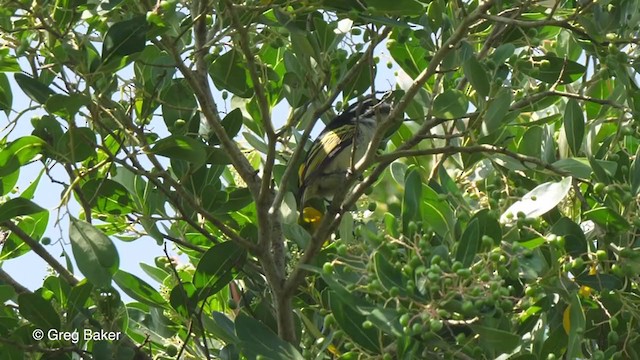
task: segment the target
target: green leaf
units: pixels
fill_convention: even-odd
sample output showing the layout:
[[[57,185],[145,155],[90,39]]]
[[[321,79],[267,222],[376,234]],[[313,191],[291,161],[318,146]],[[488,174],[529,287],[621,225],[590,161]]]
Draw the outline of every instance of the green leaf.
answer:
[[[46,210],[38,205],[27,199],[21,197],[10,199],[0,205],[0,223],[14,218],[18,216],[28,215],[38,213]]]
[[[522,199],[511,205],[501,216],[500,221],[503,223],[508,223],[515,219],[518,213],[522,212],[526,218],[535,218],[546,213],[560,203],[568,193],[571,187],[572,181],[572,177],[567,177],[559,182],[547,182],[538,186],[523,196]]]
[[[246,61],[240,52],[236,50],[231,50],[217,58],[212,62],[208,70],[213,82],[215,86],[222,90],[226,90],[242,98],[250,98],[254,94],[253,85],[245,65]]]
[[[223,341],[228,344],[237,344],[241,341],[237,337],[235,333],[235,327],[233,322],[223,313],[217,311],[213,311],[211,318],[207,317],[203,317],[203,324],[206,330],[210,332],[217,338]]]
[[[161,94],[160,98],[162,105],[162,117],[169,131],[183,135],[192,130],[197,131],[200,121],[199,116],[195,117],[198,104],[193,91],[185,79],[181,78],[171,80],[170,85]],[[185,124],[176,123],[179,119]]]
[[[43,140],[35,136],[25,136],[17,139],[12,142],[4,149],[0,153],[0,178],[13,173],[21,167],[31,161],[36,155],[40,154],[45,144]]]
[[[394,1],[382,0],[369,0],[365,2],[369,9],[374,13],[383,14],[386,16],[417,16],[425,14],[425,5],[416,0],[398,0]]]
[[[293,345],[281,339],[266,326],[261,322],[242,313],[240,313],[235,321],[235,327],[236,333],[241,342],[240,346],[243,354],[249,359],[257,359],[258,357],[273,360],[303,360],[302,356]]]
[[[4,73],[0,72],[0,110],[3,110],[8,117],[12,108],[12,103],[13,97],[10,84],[7,77]]]
[[[427,15],[429,26],[432,32],[434,32],[441,27],[443,19],[444,11],[439,1],[431,1],[427,8]]]
[[[483,135],[488,135],[499,129],[505,122],[505,118],[509,111],[512,97],[511,90],[503,86],[495,95],[492,100],[488,103],[487,108],[482,125],[482,131]]]
[[[117,58],[133,54],[144,50],[146,41],[146,35],[148,28],[145,16],[137,16],[130,19],[114,23],[107,31],[103,42],[102,55],[103,62],[106,63]]]
[[[18,303],[20,312],[22,316],[43,330],[54,329],[59,330],[61,325],[60,317],[53,307],[51,301],[46,300],[36,293],[23,293],[18,296]]]
[[[98,287],[102,287],[110,285],[113,274],[118,270],[119,264],[119,258],[117,250],[112,242],[106,235],[89,223],[71,217],[70,224],[69,237],[70,237],[73,254],[79,269],[92,284]]]
[[[397,310],[393,309],[383,308],[375,308],[367,317],[367,319],[372,322],[375,326],[384,332],[393,336],[400,337],[404,335],[402,328],[399,322],[399,318],[400,316]]]
[[[582,358],[581,345],[584,340],[584,334],[586,322],[586,318],[581,303],[580,298],[577,293],[571,295],[570,312],[570,328],[568,336],[568,340],[566,356],[567,359],[571,359]]]
[[[458,90],[448,89],[436,96],[433,105],[433,114],[439,118],[448,119],[455,119],[463,117],[467,112],[469,105],[469,101],[464,93]]]
[[[71,95],[55,94],[49,97],[45,105],[47,111],[70,121],[78,112],[81,107],[86,106],[90,104],[90,98],[78,93]]]
[[[227,136],[232,139],[238,134],[242,126],[243,122],[243,117],[242,112],[240,108],[236,108],[227,114],[221,122]],[[218,138],[213,132],[209,140],[211,145],[216,145],[220,143]]]
[[[456,253],[455,259],[463,264],[464,267],[468,267],[471,265],[480,246],[481,238],[478,221],[477,219],[471,220],[460,239]]]
[[[401,272],[389,263],[382,252],[376,252],[373,258],[375,273],[382,286],[388,290],[394,287],[398,288],[402,293],[406,292],[403,285]]]
[[[75,316],[75,314],[86,311],[85,307],[89,299],[93,289],[93,285],[85,279],[83,279],[76,285],[71,289],[67,302],[67,314],[68,318],[73,319]]]
[[[42,211],[40,212],[23,216],[19,219],[16,225],[32,238],[36,239],[40,239],[43,235],[47,227],[49,218],[49,211]],[[32,249],[21,239],[16,234],[11,233],[4,243],[0,255],[0,260],[15,258],[25,254]]]
[[[11,300],[15,300],[15,296],[17,295],[15,289],[10,285],[0,285],[0,303],[6,304],[7,301]]]
[[[21,70],[18,62],[16,58],[10,54],[10,46],[5,46],[0,49],[0,74],[8,72],[18,72]]]
[[[365,329],[362,325],[367,318],[355,310],[350,306],[344,302],[340,296],[337,296],[335,292],[332,291],[328,293],[330,307],[336,321],[342,330],[355,342],[364,348],[372,352],[377,353],[379,352],[379,346],[377,340],[379,336],[378,332],[374,328]]]
[[[27,75],[20,73],[16,73],[14,76],[16,82],[27,96],[31,99],[41,104],[45,104],[49,97],[55,93],[47,86],[41,82]]]
[[[197,290],[193,284],[188,282],[184,282],[177,285],[171,290],[170,297],[170,303],[173,308],[181,315],[186,317],[190,317],[196,311],[196,307],[199,300]]]
[[[486,351],[497,355],[505,353],[509,353],[519,345],[521,340],[520,336],[511,332],[500,330],[495,328],[477,325],[470,325],[470,327],[475,333],[479,335],[479,342]]]
[[[553,225],[550,231],[551,234],[555,234],[557,236],[563,236],[565,239],[565,249],[569,255],[575,258],[580,257],[587,253],[588,250],[586,237],[580,226],[567,217],[562,217],[555,223]]]
[[[411,36],[407,37],[401,29],[394,30],[387,42],[387,48],[391,56],[406,73],[413,78],[417,77],[428,65],[426,58],[428,52],[425,48],[421,46],[420,41],[416,36]]]
[[[81,186],[82,192],[85,198],[91,207],[104,214],[119,215],[127,214],[133,211],[134,204],[131,195],[123,185],[110,179],[91,179]]]
[[[463,64],[463,71],[472,86],[481,97],[488,97],[491,89],[491,84],[488,71],[484,67],[477,59],[475,56],[470,56]],[[439,3],[435,0],[430,6],[435,3]]]
[[[640,192],[640,147],[638,147],[635,156],[634,160],[631,165],[629,171],[629,177],[631,185],[631,193],[634,195],[638,195]]]
[[[609,231],[623,231],[628,230],[630,226],[626,219],[619,214],[613,210],[607,207],[599,207],[587,211],[583,214],[585,219],[591,220]]]
[[[160,293],[141,279],[134,275],[121,270],[119,270],[114,273],[113,279],[120,288],[128,295],[135,300],[151,306],[165,307],[166,302]]]
[[[455,222],[455,216],[450,206],[445,200],[441,199],[438,193],[426,184],[423,184],[422,193],[421,213],[422,217],[423,225],[431,227],[439,237],[451,239],[453,233]]]
[[[619,278],[613,275],[607,274],[597,274],[593,275],[585,274],[580,274],[573,279],[581,286],[587,286],[596,290],[596,291],[609,290],[621,290],[624,286],[624,282]]]
[[[61,137],[55,145],[56,151],[58,156],[61,157],[61,161],[75,163],[83,161],[94,155],[97,147],[96,134],[94,131],[86,127],[82,127],[78,128],[72,128],[61,136]]]
[[[154,145],[151,150],[153,153],[173,159],[178,159],[190,162],[191,163],[198,167],[206,162],[208,157],[207,150],[203,143],[190,137],[179,135],[171,135],[171,136],[158,140]]]
[[[157,267],[149,265],[144,263],[139,264],[143,271],[152,278],[159,283],[164,283],[164,281],[170,274],[166,271]]]
[[[585,132],[585,125],[583,112],[581,107],[575,99],[569,99],[566,106],[563,121],[565,133],[568,143],[573,155],[577,156],[580,150]]]
[[[214,295],[228,284],[234,278],[237,273],[237,269],[241,268],[246,256],[246,251],[233,241],[227,241],[216,245],[207,250],[198,263],[193,278],[193,283],[198,290],[201,291],[200,296],[204,293],[208,296]]]
[[[419,171],[412,167],[405,173],[403,202],[402,207],[402,214],[403,232],[409,236],[408,224],[412,221],[417,221],[421,219],[420,208],[420,202],[422,198],[422,182]]]
[[[584,179],[589,179],[592,173],[591,167],[587,158],[579,158],[574,157],[570,158],[562,159],[557,161],[552,164],[557,169],[569,172],[573,176],[577,178]]]
[[[517,62],[516,67],[525,74],[529,76],[549,84],[555,84],[560,79],[559,84],[565,84],[572,83],[580,78],[585,73],[586,67],[576,62],[550,55],[538,56],[531,58],[531,61],[527,60],[521,60]]]

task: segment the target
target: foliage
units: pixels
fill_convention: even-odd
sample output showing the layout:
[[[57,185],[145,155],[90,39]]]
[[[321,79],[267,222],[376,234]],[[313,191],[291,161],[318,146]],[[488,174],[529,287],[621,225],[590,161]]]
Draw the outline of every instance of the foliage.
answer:
[[[0,358],[73,358],[370,359],[458,358],[463,359],[639,358],[640,188],[640,91],[637,85],[640,1],[468,1],[418,0],[306,1],[166,0],[162,1],[4,0],[0,12],[0,107],[7,119],[0,144],[0,225],[3,229],[0,261],[11,261],[33,250],[54,270],[33,293],[0,268]],[[393,90],[393,112],[379,127],[365,158],[355,165],[324,214],[316,214],[310,229],[298,224],[296,172],[315,129],[361,95]],[[118,242],[136,240],[145,235],[155,239],[168,255],[140,268],[156,282],[146,283],[119,261]],[[43,177],[63,186],[56,218],[34,195]],[[123,334],[117,340],[95,337],[34,339],[35,330]],[[25,190],[16,188],[21,171],[36,168],[40,173]],[[51,240],[47,228],[67,223],[66,239]],[[50,256],[51,245],[64,248],[62,259]],[[188,263],[177,264],[168,251],[178,251]]]

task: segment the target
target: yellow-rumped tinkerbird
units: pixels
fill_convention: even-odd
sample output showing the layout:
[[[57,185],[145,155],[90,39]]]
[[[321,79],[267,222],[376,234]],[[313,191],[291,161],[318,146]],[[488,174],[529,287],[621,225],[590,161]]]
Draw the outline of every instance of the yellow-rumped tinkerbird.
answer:
[[[346,175],[364,155],[380,122],[387,118],[391,110],[391,105],[386,101],[381,101],[372,96],[349,106],[346,110],[330,121],[314,142],[307,153],[304,161],[299,170],[299,182],[298,205],[304,212],[300,217],[307,222],[313,222],[309,217],[319,218],[320,214],[318,210],[307,213],[307,211],[316,207],[307,208],[308,203],[315,199],[332,199],[337,189],[344,186]]]

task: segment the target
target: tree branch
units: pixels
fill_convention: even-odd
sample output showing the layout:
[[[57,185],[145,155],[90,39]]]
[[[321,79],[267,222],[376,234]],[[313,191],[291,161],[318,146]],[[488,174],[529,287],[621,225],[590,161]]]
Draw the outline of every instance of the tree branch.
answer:
[[[200,109],[207,123],[218,138],[222,147],[229,157],[234,168],[242,179],[247,185],[255,200],[259,198],[261,179],[235,142],[229,137],[221,123],[217,107],[213,98],[206,74],[195,73],[187,67],[180,57],[180,53],[173,46],[169,46],[169,41],[163,41],[161,45],[171,53],[176,62],[176,66],[180,71],[193,90],[200,105]],[[197,62],[205,63],[204,56],[201,52],[195,52],[194,56]]]
[[[50,266],[71,286],[75,286],[79,281],[61,264],[39,243],[11,221],[3,221],[0,225],[8,229],[23,241],[39,256]]]

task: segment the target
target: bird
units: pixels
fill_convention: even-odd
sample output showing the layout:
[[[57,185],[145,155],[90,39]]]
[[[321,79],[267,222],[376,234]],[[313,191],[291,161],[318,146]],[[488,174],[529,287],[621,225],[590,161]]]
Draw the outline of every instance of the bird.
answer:
[[[299,169],[299,182],[298,203],[301,208],[306,210],[307,203],[313,199],[320,199],[331,200],[337,189],[341,187],[350,171],[364,155],[372,140],[374,134],[378,126],[391,113],[391,104],[387,101],[378,100],[375,96],[370,96],[351,105],[343,112],[330,121],[313,143]]]

